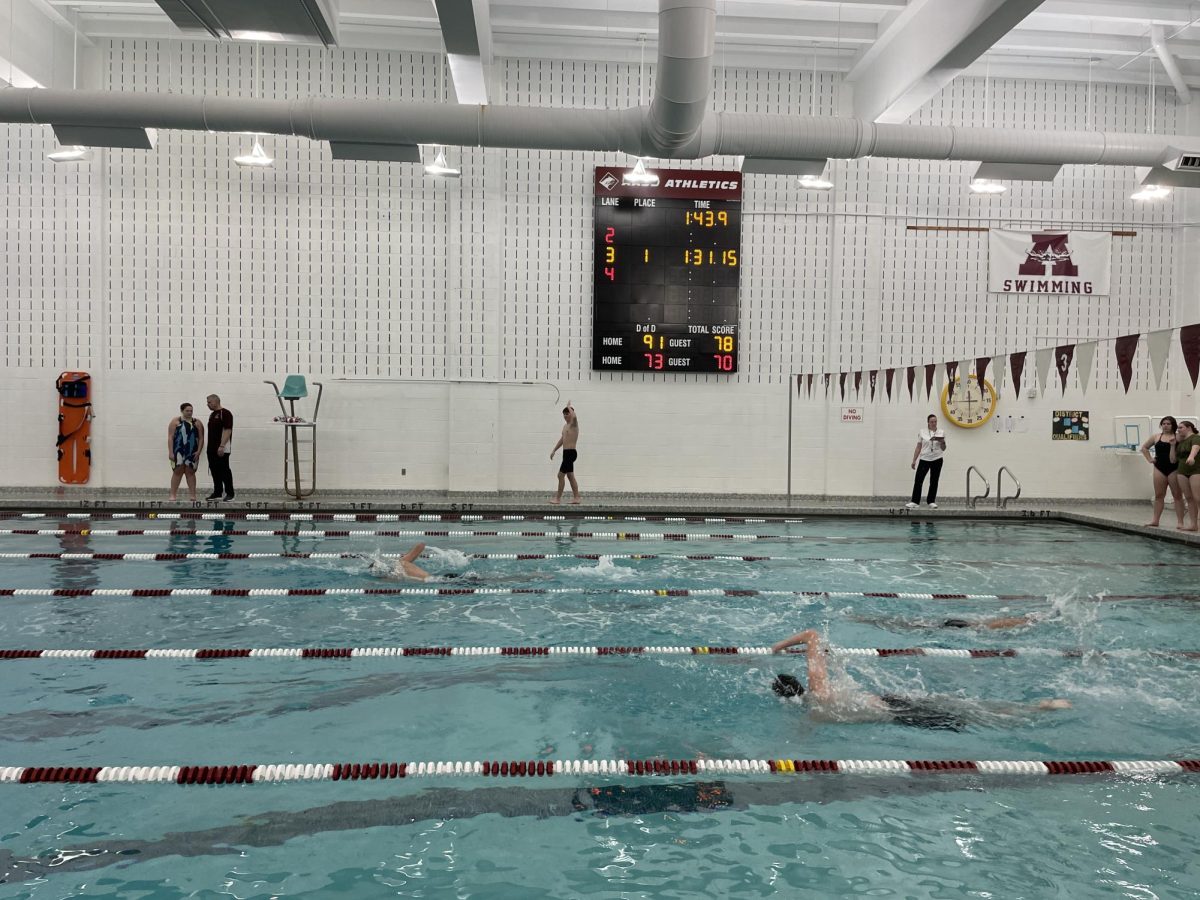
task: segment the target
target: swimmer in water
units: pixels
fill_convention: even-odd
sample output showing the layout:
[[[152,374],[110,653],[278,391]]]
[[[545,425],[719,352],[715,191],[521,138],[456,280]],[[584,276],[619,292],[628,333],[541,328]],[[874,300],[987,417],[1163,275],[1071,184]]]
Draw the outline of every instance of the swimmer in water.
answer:
[[[394,561],[378,558],[365,554],[353,554],[353,556],[368,563],[372,575],[386,579],[425,582],[431,581],[436,582],[458,579],[469,584],[537,581],[552,578],[551,573],[525,572],[483,575],[470,572],[448,572],[432,574],[417,565],[416,561],[426,549],[426,544],[422,542],[413,546],[402,556]]]
[[[804,645],[807,664],[808,690],[792,675],[779,675],[771,685],[774,692],[784,698],[808,697],[807,704],[813,716],[822,721],[845,722],[890,722],[924,728],[960,731],[970,723],[969,713],[983,711],[980,700],[969,703],[955,702],[955,698],[907,697],[889,694],[879,695],[832,684],[827,672],[826,657],[817,632],[809,628],[772,646],[772,652],[778,654],[793,646]],[[1032,712],[1071,708],[1070,701],[1063,699],[1047,699],[1034,704],[988,703],[985,711],[1002,716],[1020,716]]]
[[[363,554],[356,554],[357,557],[368,562],[372,573],[388,578],[419,581],[423,582],[429,580],[432,576],[415,562],[424,551],[426,546],[423,541],[415,545],[389,567],[388,563]],[[454,573],[440,577],[455,577]]]
[[[988,630],[1005,630],[1026,627],[1039,621],[1039,617],[1032,615],[1008,616],[978,619],[949,618],[942,620],[927,620],[849,615],[850,620],[891,630],[921,630],[946,628]]]

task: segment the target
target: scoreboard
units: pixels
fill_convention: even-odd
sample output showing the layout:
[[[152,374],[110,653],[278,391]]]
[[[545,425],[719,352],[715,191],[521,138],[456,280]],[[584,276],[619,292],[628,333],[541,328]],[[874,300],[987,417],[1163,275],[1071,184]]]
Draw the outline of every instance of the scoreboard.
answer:
[[[622,177],[627,170],[620,167],[596,167],[594,189],[594,280],[592,368],[596,370],[715,373],[737,373],[742,173],[676,169],[646,169],[659,180],[657,185],[625,184]]]

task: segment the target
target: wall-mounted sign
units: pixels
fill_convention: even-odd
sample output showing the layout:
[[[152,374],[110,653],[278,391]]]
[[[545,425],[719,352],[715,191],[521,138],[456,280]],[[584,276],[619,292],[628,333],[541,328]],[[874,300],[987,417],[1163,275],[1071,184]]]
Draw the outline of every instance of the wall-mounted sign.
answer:
[[[1112,235],[1108,232],[1051,231],[1039,232],[1020,232],[991,229],[989,233],[989,291],[1007,293],[1109,295]]]
[[[844,407],[842,410],[841,422],[846,423],[863,423],[863,408],[859,407]]]
[[[1052,429],[1052,440],[1085,441],[1089,440],[1089,412],[1078,410],[1057,410],[1053,412]]]

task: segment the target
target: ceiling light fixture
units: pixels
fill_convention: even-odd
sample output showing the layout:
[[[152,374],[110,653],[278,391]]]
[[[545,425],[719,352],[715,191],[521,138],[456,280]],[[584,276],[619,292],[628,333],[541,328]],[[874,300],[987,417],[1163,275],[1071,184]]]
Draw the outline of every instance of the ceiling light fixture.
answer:
[[[263,168],[272,167],[274,162],[273,158],[267,155],[256,135],[251,153],[235,157],[234,161],[238,166],[252,168]]]
[[[1130,195],[1131,199],[1138,201],[1152,201],[1164,199],[1171,194],[1171,188],[1158,185],[1148,184],[1140,187]]]
[[[639,186],[657,186],[660,180],[657,174],[647,171],[643,158],[638,158],[632,170],[623,173],[622,180],[624,184]]]
[[[233,30],[229,32],[231,38],[235,40],[280,42],[284,40],[284,36],[278,32],[274,32],[250,30]]]
[[[443,178],[458,178],[461,174],[461,170],[449,166],[446,159],[444,148],[439,147],[438,152],[433,163],[425,166],[425,170],[426,174],[436,177]]]
[[[805,190],[814,191],[829,191],[834,187],[834,183],[829,179],[821,175],[806,174],[800,176],[798,180],[801,188]]]
[[[993,179],[983,178],[973,178],[969,184],[970,190],[976,194],[994,195],[1003,193],[1007,191],[1007,186],[1000,182]]]
[[[68,146],[47,154],[48,159],[55,163],[74,162],[86,161],[89,157],[89,148],[81,146]]]

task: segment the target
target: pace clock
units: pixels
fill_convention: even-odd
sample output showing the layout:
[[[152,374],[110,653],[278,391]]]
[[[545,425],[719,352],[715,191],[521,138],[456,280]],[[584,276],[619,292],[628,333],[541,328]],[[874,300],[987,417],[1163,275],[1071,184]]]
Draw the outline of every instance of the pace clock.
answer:
[[[654,372],[735,373],[738,369],[738,298],[741,264],[740,227],[742,173],[736,172],[672,169],[647,170],[647,183],[628,184],[624,167],[597,166],[594,185],[593,369]]]
[[[946,385],[941,395],[941,407],[947,419],[954,425],[965,428],[976,428],[986,423],[995,412],[997,404],[997,395],[992,385],[984,378],[981,383],[975,375],[971,375],[964,381],[961,377],[957,377]]]

